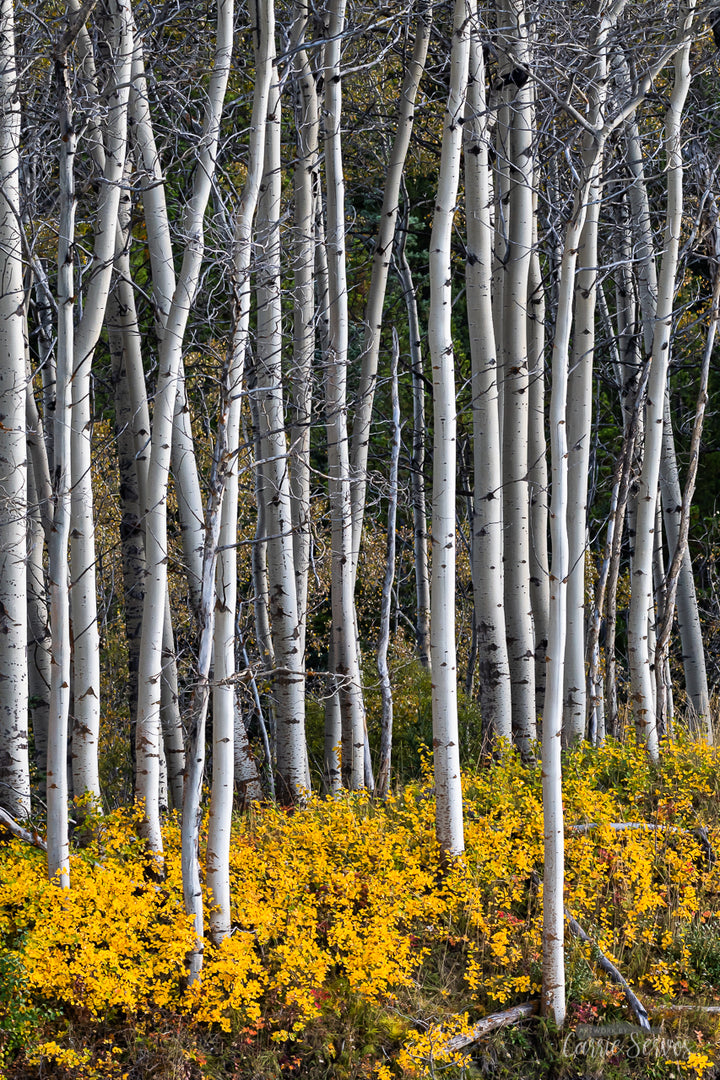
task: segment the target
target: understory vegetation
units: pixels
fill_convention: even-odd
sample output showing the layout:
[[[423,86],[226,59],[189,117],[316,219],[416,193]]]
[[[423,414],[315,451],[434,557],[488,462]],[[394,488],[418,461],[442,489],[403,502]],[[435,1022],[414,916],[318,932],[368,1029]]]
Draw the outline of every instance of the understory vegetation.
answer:
[[[234,933],[217,948],[206,942],[202,982],[187,987],[184,962],[194,936],[182,902],[179,823],[171,816],[165,827],[165,877],[159,883],[137,834],[138,808],[96,817],[88,807],[77,807],[70,892],[49,883],[43,852],[8,836],[0,844],[0,1021],[3,1075],[8,1080],[45,1076],[77,1080],[309,1077],[359,1078],[444,1077],[711,1077],[720,1051],[720,1015],[698,1008],[720,1004],[720,772],[717,750],[679,737],[654,765],[632,739],[568,752],[563,766],[566,837],[566,908],[592,939],[589,945],[567,936],[568,1023],[561,1035],[536,1017],[453,1054],[445,1044],[485,1015],[538,996],[541,976],[542,866],[541,767],[524,765],[509,748],[465,773],[466,853],[454,866],[443,868],[435,836],[433,791],[427,761],[421,777],[379,802],[366,793],[312,799],[290,812],[267,804],[235,819],[231,858]],[[649,1010],[654,1032],[641,1038],[620,988],[611,984],[596,963],[599,950],[615,962]]]

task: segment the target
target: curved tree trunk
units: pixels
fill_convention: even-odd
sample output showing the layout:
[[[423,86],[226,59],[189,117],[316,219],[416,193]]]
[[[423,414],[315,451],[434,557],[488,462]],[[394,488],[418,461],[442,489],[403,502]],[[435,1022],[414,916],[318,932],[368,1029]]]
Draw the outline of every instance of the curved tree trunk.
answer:
[[[203,138],[200,142],[191,198],[186,211],[184,230],[187,239],[182,266],[170,308],[161,344],[148,473],[146,527],[146,561],[148,574],[144,601],[138,695],[136,796],[144,805],[142,832],[151,852],[162,853],[159,805],[160,704],[163,632],[167,583],[167,494],[174,411],[183,339],[191,305],[197,288],[204,249],[203,220],[214,172],[220,120],[229,71],[232,40],[233,11],[232,0],[219,0],[214,64],[209,83]]]
[[[364,318],[364,332],[361,356],[360,383],[352,432],[351,465],[353,480],[351,495],[353,522],[352,548],[355,575],[359,556],[367,485],[366,476],[372,414],[381,341],[382,317],[399,205],[400,188],[413,128],[415,102],[425,65],[431,33],[432,7],[430,0],[416,0],[417,8],[415,40],[400,92],[399,110],[395,135],[387,166],[385,185]]]
[[[633,709],[637,729],[652,759],[658,758],[658,739],[653,702],[653,684],[648,637],[648,622],[654,622],[652,571],[653,542],[662,442],[664,398],[668,367],[683,201],[682,185],[683,181],[682,148],[680,127],[682,112],[690,85],[689,40],[685,40],[692,18],[694,0],[689,1],[678,27],[678,41],[685,41],[676,52],[674,62],[675,78],[665,119],[665,144],[667,159],[667,207],[664,250],[658,284],[648,396],[643,464],[638,498],[635,547],[632,565],[632,584],[628,631],[628,641]]]

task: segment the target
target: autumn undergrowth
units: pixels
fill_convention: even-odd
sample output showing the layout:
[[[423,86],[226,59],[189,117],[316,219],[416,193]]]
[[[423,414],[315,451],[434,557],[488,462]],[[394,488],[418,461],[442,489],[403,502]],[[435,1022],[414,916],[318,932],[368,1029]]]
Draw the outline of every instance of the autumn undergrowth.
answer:
[[[447,1051],[447,1039],[488,1014],[540,995],[542,900],[542,819],[540,766],[528,768],[509,750],[464,776],[467,851],[462,863],[443,869],[434,837],[434,803],[429,773],[379,804],[365,795],[317,798],[293,812],[265,806],[235,821],[232,851],[233,935],[217,948],[206,941],[202,984],[188,989],[183,964],[193,936],[182,905],[178,822],[167,821],[164,881],[153,879],[136,833],[137,813],[122,810],[85,824],[84,842],[73,851],[69,894],[46,882],[43,853],[11,838],[0,840],[0,1040],[3,1075],[9,1079],[44,1077],[84,1080],[305,1077],[309,1078],[532,1077],[711,1077],[720,1054],[720,1015],[689,1010],[674,1014],[669,1005],[720,1005],[720,777],[720,753],[682,738],[666,748],[657,768],[631,742],[569,752],[564,763],[567,862],[566,905],[596,945],[567,940],[568,1023],[561,1033],[537,1018],[485,1038],[464,1056]],[[650,1009],[654,1032],[641,1038],[622,996],[596,964],[598,949],[612,958]],[[618,822],[644,824],[644,828],[612,829]]]

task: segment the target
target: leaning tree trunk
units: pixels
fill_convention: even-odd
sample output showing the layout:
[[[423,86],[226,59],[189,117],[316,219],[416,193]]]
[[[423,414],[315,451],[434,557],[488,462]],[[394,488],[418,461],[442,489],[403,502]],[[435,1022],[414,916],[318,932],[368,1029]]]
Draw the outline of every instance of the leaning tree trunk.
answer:
[[[677,592],[677,618],[681,644],[687,702],[697,720],[701,732],[712,744],[713,734],[703,638],[691,561],[689,550],[686,545],[678,573]],[[683,527],[682,518],[683,500],[681,491],[676,457],[668,390],[666,389],[664,405],[663,437],[660,476],[664,523],[671,559],[676,548]]]
[[[415,102],[426,61],[431,32],[432,4],[427,0],[417,0],[417,20],[414,46],[402,84],[396,132],[389,158],[364,318],[364,331],[361,355],[361,372],[352,435],[351,464],[353,483],[351,495],[353,520],[352,548],[355,575],[361,542],[367,483],[367,466],[371,423],[381,342],[382,316],[399,205],[400,186],[413,128]]]
[[[458,189],[462,142],[462,127],[465,115],[471,35],[470,10],[467,0],[455,0],[450,75],[450,90],[444,119],[440,166],[430,246],[430,305],[428,335],[433,374],[434,446],[432,508],[431,662],[433,674],[432,701],[437,840],[444,855],[450,859],[462,854],[464,845],[457,706],[457,667],[455,633],[455,593],[456,401],[452,328],[451,243]]]
[[[674,57],[675,78],[665,119],[665,139],[667,186],[667,205],[664,250],[659,277],[648,394],[643,464],[637,506],[636,538],[631,575],[631,598],[628,626],[631,690],[636,727],[652,759],[658,758],[658,738],[653,701],[652,659],[648,647],[648,623],[654,622],[653,609],[652,565],[654,527],[662,443],[664,398],[670,355],[670,342],[683,207],[683,180],[681,118],[691,79],[689,62],[690,44],[688,34],[694,9],[694,0],[689,0],[678,27],[678,42],[683,41]]]
[[[144,805],[142,832],[151,852],[162,853],[159,805],[160,753],[160,701],[163,631],[167,585],[167,494],[174,412],[183,339],[192,302],[198,285],[204,248],[203,220],[215,168],[220,121],[229,71],[232,44],[233,0],[219,0],[217,10],[217,32],[214,62],[208,88],[208,99],[190,200],[186,212],[183,231],[188,238],[178,279],[161,343],[147,482],[146,545],[147,578],[144,602],[138,694],[138,712],[136,754],[137,766],[136,796]]]
[[[213,767],[206,861],[207,884],[214,900],[209,920],[213,939],[217,943],[231,933],[231,909],[229,860],[235,771],[236,689],[232,676],[235,670],[235,623],[237,611],[237,554],[235,546],[238,524],[239,461],[238,456],[243,382],[250,316],[250,265],[252,250],[252,226],[259,196],[265,151],[265,136],[274,50],[274,9],[272,0],[259,0],[254,9],[255,45],[255,74],[248,171],[236,219],[233,260],[234,316],[231,363],[228,374],[227,461],[220,528],[216,578],[216,604],[214,636],[213,729]],[[246,767],[246,787],[253,788],[252,771]]]
[[[12,0],[3,0],[0,9],[0,131],[0,282],[0,438],[0,606],[2,638],[0,693],[0,805],[13,816],[24,817],[30,815],[30,788],[28,747],[27,596],[26,549],[27,486],[25,318],[19,181],[21,116],[15,53],[14,6]]]

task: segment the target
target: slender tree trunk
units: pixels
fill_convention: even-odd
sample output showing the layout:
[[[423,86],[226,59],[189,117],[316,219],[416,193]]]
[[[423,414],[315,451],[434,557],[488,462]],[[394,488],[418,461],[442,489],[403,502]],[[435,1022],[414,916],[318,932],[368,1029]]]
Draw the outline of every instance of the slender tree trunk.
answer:
[[[401,87],[397,127],[388,163],[378,230],[373,258],[371,278],[365,310],[360,380],[352,434],[351,463],[353,482],[351,494],[353,521],[352,549],[355,575],[360,548],[367,483],[366,476],[372,414],[381,341],[382,316],[398,211],[401,182],[413,128],[415,103],[426,60],[431,33],[432,7],[430,0],[416,0],[417,14],[414,46]]]
[[[423,668],[430,671],[430,579],[428,549],[428,530],[424,473],[426,432],[425,415],[425,385],[416,292],[406,251],[406,245],[409,220],[409,201],[407,190],[403,183],[403,215],[396,234],[395,259],[408,314],[409,345],[411,368],[413,407],[413,426],[411,472],[414,565],[416,592],[416,636],[419,662]]]
[[[514,737],[523,755],[528,756],[536,733],[535,698],[535,641],[530,590],[530,537],[528,469],[528,420],[529,398],[528,345],[528,288],[533,229],[533,125],[532,90],[527,82],[516,89],[509,103],[508,160],[510,166],[508,211],[509,219],[507,254],[503,285],[503,402],[504,414],[502,439],[503,481],[503,519],[513,524],[505,537],[504,562],[505,611],[512,692],[512,718]],[[523,0],[507,0],[504,13],[506,20],[501,36],[501,71],[530,66],[530,50],[527,17]]]
[[[319,192],[319,113],[315,80],[307,52],[303,46],[309,11],[308,0],[297,0],[291,38],[294,49],[292,76],[294,94],[297,158],[294,169],[293,285],[294,290],[293,359],[290,377],[291,405],[290,447],[290,474],[293,545],[299,634],[298,654],[304,664],[306,638],[307,594],[312,541],[310,497],[311,487],[310,452],[312,408],[312,371],[315,354],[315,306],[314,289],[315,231],[315,207]]]
[[[162,853],[159,807],[160,701],[163,631],[167,585],[167,493],[174,410],[182,345],[189,312],[197,288],[204,249],[203,219],[209,196],[215,165],[220,119],[229,71],[232,40],[233,12],[232,0],[218,0],[215,57],[209,84],[203,135],[199,148],[192,193],[184,221],[184,233],[187,238],[183,261],[161,343],[158,381],[153,418],[147,489],[146,542],[147,581],[144,602],[138,697],[136,796],[144,805],[142,832],[151,852]]]
[[[97,608],[95,536],[91,474],[92,446],[92,396],[91,373],[93,355],[103,326],[112,276],[120,194],[125,165],[128,102],[133,46],[132,19],[128,0],[113,0],[105,20],[113,67],[112,81],[107,96],[107,115],[104,144],[104,167],[98,207],[93,255],[81,318],[75,333],[72,388],[71,477],[72,482],[70,553],[72,583],[71,596],[71,614],[73,631],[74,720],[72,738],[73,786],[75,797],[87,794],[99,800],[98,746],[100,719],[100,652]]]
[[[455,634],[456,408],[453,341],[452,335],[451,242],[458,188],[468,78],[472,12],[466,0],[455,0],[450,68],[450,89],[444,121],[440,166],[430,246],[430,306],[428,333],[433,375],[434,446],[432,508],[431,661],[433,676],[432,699],[437,838],[442,852],[449,860],[461,854],[464,846],[457,707],[457,668]]]
[[[46,784],[49,701],[51,670],[51,634],[44,573],[44,533],[33,470],[29,469],[28,475],[27,635],[27,652],[29,711],[33,740],[35,764],[40,778],[40,797],[46,799]]]
[[[51,678],[47,757],[47,855],[49,876],[63,888],[69,888],[68,783],[67,757],[71,674],[68,562],[68,548],[70,528],[70,466],[71,389],[74,331],[74,283],[73,276],[76,201],[74,164],[77,142],[67,61],[68,41],[62,41],[55,63],[59,97],[59,121],[61,140],[59,168],[59,207],[57,293],[58,326],[57,333],[54,451],[54,514],[48,554],[48,571],[52,641],[51,648]]]
[[[300,801],[308,785],[304,721],[304,678],[300,642],[292,532],[291,497],[288,467],[288,450],[284,427],[284,405],[282,383],[282,323],[280,265],[281,164],[280,157],[280,88],[275,81],[270,90],[265,141],[265,171],[260,191],[256,243],[259,261],[257,284],[256,386],[254,390],[263,464],[266,527],[268,531],[267,550],[270,620],[275,660],[273,685],[277,730],[277,768],[276,789],[283,803]]]
[[[234,251],[233,251],[233,288],[235,305],[231,362],[228,376],[227,459],[217,562],[213,695],[213,772],[206,854],[207,884],[215,903],[209,915],[213,940],[218,943],[231,932],[230,872],[229,874],[230,834],[232,824],[233,789],[239,764],[242,764],[240,782],[244,785],[246,797],[258,796],[257,775],[245,736],[237,739],[238,763],[236,763],[237,693],[232,676],[235,670],[235,624],[237,615],[237,551],[235,545],[238,527],[238,453],[242,396],[250,317],[250,263],[252,254],[252,225],[260,192],[274,54],[274,6],[272,0],[261,0],[253,7],[253,25],[255,30],[255,81],[251,124],[249,168],[235,222]]]
[[[474,33],[471,39],[468,93],[468,117],[463,127],[467,232],[466,286],[472,370],[474,461],[474,501],[472,567],[475,625],[477,629],[479,693],[484,728],[492,725],[497,736],[510,743],[512,739],[512,710],[510,676],[503,604],[503,494],[501,468],[497,378],[498,374],[491,299],[492,241],[488,144],[489,128],[485,95],[485,74],[481,43]]]
[[[381,798],[386,798],[389,789],[392,745],[393,711],[393,700],[391,683],[387,660],[390,632],[392,589],[395,575],[396,523],[398,495],[398,479],[401,436],[400,409],[398,387],[398,372],[399,346],[397,331],[393,328],[393,348],[391,368],[391,396],[392,418],[389,476],[386,563],[382,592],[377,659],[382,701],[381,738],[376,794]]]
[[[682,186],[683,180],[681,118],[690,83],[689,51],[690,44],[688,39],[679,47],[674,60],[675,78],[665,119],[665,135],[667,186],[667,208],[664,250],[658,284],[658,294],[654,325],[651,368],[649,381],[644,453],[637,508],[637,519],[628,632],[632,700],[636,726],[651,758],[658,759],[658,744],[648,637],[648,622],[653,620],[652,553],[662,440],[664,399],[667,376],[683,202]],[[678,41],[686,37],[694,9],[694,0],[690,0],[682,15],[678,31]]]
[[[326,40],[324,64],[325,106],[325,151],[328,278],[328,351],[326,361],[326,416],[332,545],[332,626],[334,673],[337,679],[342,723],[342,772],[344,783],[352,790],[362,789],[364,782],[365,725],[359,656],[355,630],[350,468],[347,420],[348,301],[346,271],[344,185],[341,133],[341,81],[340,58],[342,34],[345,26],[345,0],[331,0],[326,9]]]
[[[530,497],[530,587],[535,639],[535,673],[536,713],[541,715],[544,698],[550,598],[548,536],[548,473],[545,428],[545,292],[537,244],[537,220],[535,220],[533,250],[531,256],[529,277],[528,324],[529,402],[528,433],[528,474]]]
[[[694,586],[687,547],[690,521],[690,510],[696,481],[704,416],[708,398],[708,386],[710,363],[716,334],[720,296],[720,274],[716,266],[709,327],[703,359],[695,418],[691,439],[688,474],[678,510],[673,514],[667,512],[666,521],[673,521],[669,538],[672,555],[665,582],[666,593],[664,610],[657,637],[655,656],[655,670],[659,696],[661,682],[659,672],[665,672],[668,666],[668,650],[676,596],[680,598],[680,583],[685,569],[687,592],[682,601],[678,600],[678,620],[682,629],[684,619],[685,633],[683,641],[692,640],[699,651],[700,660],[690,667],[683,644],[685,668],[696,679],[697,699],[701,708],[696,708],[696,699],[690,699],[700,723],[700,729],[710,745],[713,741],[713,731],[706,685],[697,675],[697,667],[701,665],[704,672],[702,635],[700,625],[692,618],[698,612],[694,594]],[[668,694],[666,730],[671,733],[670,695]],[[669,400],[667,393],[664,408],[666,425],[670,425]],[[675,471],[670,494],[674,496],[677,471]],[[667,453],[670,463],[674,463],[674,445],[673,454]],[[659,708],[658,717],[661,726],[664,718]],[[666,675],[670,693],[672,688]],[[658,695],[658,703],[664,704]]]
[[[0,419],[0,629],[2,633],[2,677],[0,681],[0,805],[15,818],[30,815],[30,789],[28,743],[28,672],[27,668],[28,604],[26,561],[28,496],[27,487],[26,402],[26,354],[22,246],[19,187],[21,115],[15,53],[14,5],[11,0],[2,0],[0,15],[0,235]]]
[[[678,573],[677,590],[677,616],[682,652],[687,700],[698,721],[700,731],[712,743],[713,737],[704,646],[690,555],[686,545]],[[660,469],[660,487],[664,511],[663,516],[670,554],[673,559],[684,527],[682,517],[683,503],[676,457],[668,390],[665,391],[662,454]],[[704,410],[705,403],[701,378],[701,392],[698,398]],[[712,321],[708,335],[714,336],[716,321]]]
[[[558,310],[553,346],[550,415],[550,434],[552,477],[550,514],[552,554],[550,574],[550,619],[547,660],[547,677],[542,740],[544,843],[543,938],[543,974],[542,1009],[561,1028],[565,1017],[564,930],[564,835],[561,772],[561,745],[563,702],[563,682],[567,629],[567,585],[569,569],[568,521],[570,506],[568,500],[567,401],[570,336],[572,321],[572,299],[578,250],[591,194],[596,190],[597,173],[602,161],[603,142],[598,138],[585,155],[586,180],[578,193],[572,217],[566,231],[558,283]]]

